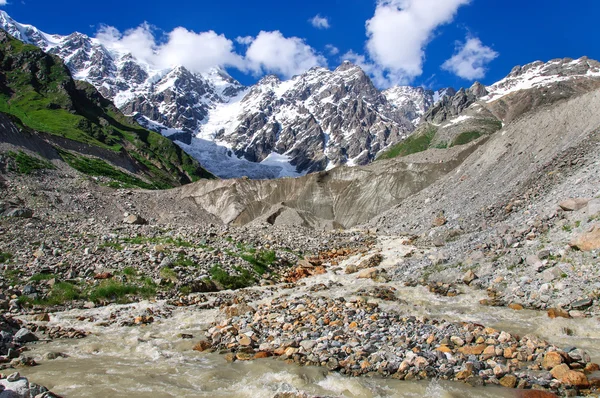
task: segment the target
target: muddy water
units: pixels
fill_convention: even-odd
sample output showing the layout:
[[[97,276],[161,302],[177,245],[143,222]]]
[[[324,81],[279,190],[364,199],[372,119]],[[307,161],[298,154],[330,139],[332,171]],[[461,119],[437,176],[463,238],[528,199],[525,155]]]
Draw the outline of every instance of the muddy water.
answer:
[[[228,363],[218,354],[199,353],[192,350],[193,344],[202,337],[211,323],[223,316],[216,310],[202,310],[194,307],[182,308],[169,307],[165,302],[145,303],[123,306],[112,306],[89,310],[75,310],[53,315],[50,323],[90,331],[91,335],[84,339],[55,341],[32,346],[30,354],[40,361],[40,366],[22,370],[22,374],[60,394],[69,397],[259,397],[270,398],[278,392],[305,392],[311,395],[346,397],[512,397],[512,391],[499,388],[470,388],[460,383],[432,381],[426,382],[411,382],[373,378],[347,378],[320,368],[289,365],[275,359],[264,359],[260,361]],[[475,322],[522,335],[536,334],[560,346],[576,346],[586,349],[597,363],[600,359],[600,324],[596,319],[573,320],[561,319],[551,320],[542,312],[485,307],[478,304],[483,292],[468,291],[454,299],[435,296],[422,287],[408,288],[390,282],[404,302],[380,303],[384,308],[408,314]],[[304,295],[312,285],[331,281],[338,282],[344,286],[317,293],[335,297],[352,297],[357,290],[374,284],[372,280],[358,279],[351,275],[339,275],[331,272],[305,280],[305,285],[291,291],[286,289],[279,294]],[[129,321],[149,308],[160,314],[151,325],[131,327],[118,326],[120,320]],[[389,266],[408,249],[391,239],[380,246],[387,257],[382,266]],[[53,360],[42,360],[46,352],[62,352],[70,357]],[[194,335],[193,339],[180,338],[181,333]]]

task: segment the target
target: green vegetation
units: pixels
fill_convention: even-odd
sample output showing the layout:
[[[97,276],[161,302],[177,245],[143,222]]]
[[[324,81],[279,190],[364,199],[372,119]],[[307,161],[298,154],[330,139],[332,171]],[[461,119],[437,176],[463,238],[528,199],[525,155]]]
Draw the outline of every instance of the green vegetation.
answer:
[[[159,274],[162,279],[172,282],[176,282],[178,281],[178,277],[176,272],[170,268],[166,267],[164,267],[160,269]]]
[[[30,281],[34,281],[35,282],[39,281],[50,280],[56,278],[56,275],[52,274],[34,274],[30,279]]]
[[[110,248],[114,249],[118,251],[122,251],[123,250],[123,246],[120,244],[116,242],[112,242],[108,241],[109,242],[105,242],[99,245],[100,248]]]
[[[24,151],[14,152],[10,151],[6,154],[15,161],[18,173],[28,175],[37,170],[52,169],[56,168],[51,163],[45,160],[33,156],[27,155]]]
[[[446,141],[441,141],[433,146],[434,148],[439,149],[447,149],[449,145],[448,144]]]
[[[231,275],[226,271],[219,265],[214,265],[210,271],[211,279],[219,284],[226,289],[239,289],[244,288],[250,286],[255,283],[255,279],[248,270],[237,268],[236,271],[240,274],[236,275]]]
[[[85,174],[92,176],[107,177],[120,182],[128,186],[133,186],[145,189],[163,189],[170,187],[161,182],[150,184],[123,172],[104,161],[99,159],[75,155],[69,152],[64,151],[60,151],[60,154],[63,160],[75,169]]]
[[[104,300],[109,300],[123,303],[128,301],[128,296],[135,295],[145,298],[149,298],[155,295],[156,291],[154,286],[147,284],[144,286],[139,286],[132,284],[126,284],[113,280],[107,280],[103,282],[89,293],[89,299],[94,302],[98,302]]]
[[[462,145],[464,145],[471,142],[480,137],[484,134],[478,131],[467,131],[458,135],[452,142],[451,147]]]
[[[167,138],[143,128],[120,112],[112,103],[101,96],[94,87],[87,83],[73,81],[67,68],[58,57],[49,55],[32,45],[27,45],[9,36],[0,38],[0,111],[13,116],[15,123],[23,128],[61,137],[120,154],[135,160],[138,175],[144,175],[149,187],[156,188],[170,187],[206,178],[215,178]],[[114,178],[114,170],[99,164],[83,164],[81,159],[77,163],[82,169],[100,174],[108,171],[109,177]],[[130,182],[115,179],[126,184]],[[137,180],[133,185],[140,186]]]
[[[190,248],[195,246],[191,243],[179,237],[175,238],[169,237],[151,237],[139,235],[132,238],[127,238],[123,239],[123,243],[138,244],[148,244],[146,243],[155,244],[168,244],[172,245],[176,247],[185,247]]]
[[[426,132],[410,136],[403,141],[393,146],[385,152],[380,155],[376,160],[389,159],[397,157],[402,157],[427,150],[436,134],[437,129],[431,126]]]
[[[13,257],[11,253],[5,252],[0,251],[0,263],[8,263],[12,258]]]
[[[242,253],[239,257],[253,265],[254,270],[260,275],[262,275],[269,271],[271,265],[273,265],[277,259],[276,253],[271,250],[267,251],[260,251],[254,254],[246,253]]]
[[[136,276],[137,274],[137,272],[135,268],[131,267],[125,267],[122,272],[124,275],[131,276]]]
[[[66,282],[59,282],[54,285],[51,290],[47,297],[43,299],[32,300],[26,297],[23,299],[27,302],[28,301],[33,304],[38,305],[50,306],[51,305],[60,305],[70,301],[76,300],[82,298],[81,292],[78,287],[70,283]]]

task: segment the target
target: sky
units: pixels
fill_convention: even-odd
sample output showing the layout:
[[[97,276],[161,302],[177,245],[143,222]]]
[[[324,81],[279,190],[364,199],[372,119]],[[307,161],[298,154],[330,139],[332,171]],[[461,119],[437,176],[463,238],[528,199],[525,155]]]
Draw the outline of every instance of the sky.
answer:
[[[178,63],[200,72],[211,66],[222,66],[243,84],[252,84],[265,74],[276,74],[286,79],[313,66],[337,67],[344,58],[361,65],[381,89],[401,83],[432,88],[470,86],[475,80],[489,85],[507,75],[513,67],[539,60],[545,61],[555,58],[588,56],[600,60],[600,44],[596,20],[600,13],[600,2],[596,0],[416,0],[253,0],[200,1],[114,0],[93,1],[69,0],[0,0],[0,7],[18,22],[34,25],[45,32],[65,35],[78,31],[99,38],[109,46],[125,49],[160,67]]]

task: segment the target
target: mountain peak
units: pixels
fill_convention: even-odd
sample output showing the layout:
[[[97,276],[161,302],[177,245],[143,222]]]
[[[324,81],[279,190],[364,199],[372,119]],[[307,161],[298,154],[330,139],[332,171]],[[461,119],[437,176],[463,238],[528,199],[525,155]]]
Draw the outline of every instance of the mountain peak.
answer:
[[[335,70],[335,72],[341,72],[346,71],[352,69],[359,69],[363,70],[360,67],[348,60],[344,60]]]

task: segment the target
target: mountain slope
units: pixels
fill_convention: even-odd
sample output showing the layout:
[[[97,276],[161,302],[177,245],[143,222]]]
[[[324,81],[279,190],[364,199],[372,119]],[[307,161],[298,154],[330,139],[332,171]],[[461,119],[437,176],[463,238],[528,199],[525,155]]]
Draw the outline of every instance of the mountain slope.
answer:
[[[121,48],[79,33],[67,36],[49,35],[32,26],[18,23],[0,10],[0,26],[22,41],[35,45],[62,58],[76,79],[90,82],[105,97],[112,100],[125,114],[133,116],[146,127],[158,131],[176,141],[210,170],[223,177],[248,175],[254,178],[271,178],[290,175],[295,176],[344,164],[365,164],[373,160],[379,152],[409,135],[426,110],[445,93],[405,87],[380,93],[361,69],[346,62],[334,71],[317,68],[283,83],[271,75],[254,86],[245,88],[221,69],[213,69],[203,73],[193,73],[179,65],[161,69],[135,57]]]
[[[82,144],[87,148],[96,148],[130,157],[133,173],[139,175],[147,184],[140,184],[147,188],[164,188],[192,182],[204,177],[212,177],[200,165],[170,141],[156,133],[144,129],[124,116],[112,103],[104,98],[88,83],[73,81],[68,70],[59,58],[46,54],[35,46],[25,44],[0,31],[0,111],[15,117],[22,128],[46,133]],[[62,158],[73,166],[83,163],[77,154],[62,151]],[[59,140],[54,140],[57,146],[64,151],[66,144],[59,144]]]

